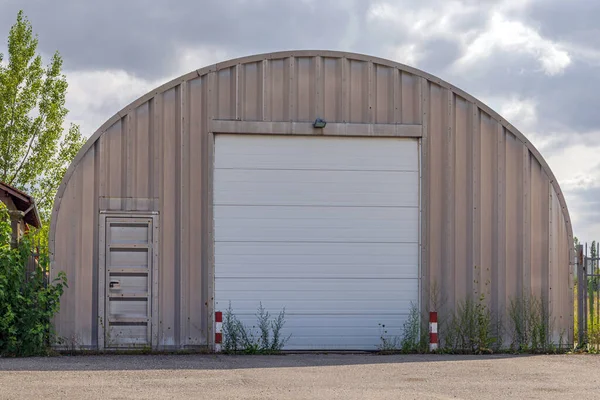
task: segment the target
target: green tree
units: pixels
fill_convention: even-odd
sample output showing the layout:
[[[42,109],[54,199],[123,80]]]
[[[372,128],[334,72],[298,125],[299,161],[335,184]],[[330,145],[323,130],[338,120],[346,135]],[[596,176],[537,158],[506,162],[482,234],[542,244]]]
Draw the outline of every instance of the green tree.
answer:
[[[4,55],[0,53],[0,180],[28,192],[35,198],[42,218],[46,225],[49,220],[55,194],[63,176],[70,163],[84,142],[77,125],[71,125],[65,133],[64,124],[68,111],[65,107],[65,99],[68,85],[62,71],[62,60],[58,52],[54,53],[48,65],[44,68],[41,55],[37,54],[38,39],[25,15],[20,10],[15,24],[10,29],[8,40],[8,58],[4,60]]]

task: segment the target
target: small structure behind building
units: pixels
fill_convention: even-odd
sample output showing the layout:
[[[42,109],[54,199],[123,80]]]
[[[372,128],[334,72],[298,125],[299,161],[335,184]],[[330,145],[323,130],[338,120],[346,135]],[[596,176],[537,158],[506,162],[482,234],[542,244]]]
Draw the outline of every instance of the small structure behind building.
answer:
[[[11,245],[16,246],[22,237],[28,230],[30,226],[37,228],[41,227],[41,220],[33,197],[3,182],[0,182],[0,201],[5,204],[8,210],[11,222],[12,231],[11,240]]]

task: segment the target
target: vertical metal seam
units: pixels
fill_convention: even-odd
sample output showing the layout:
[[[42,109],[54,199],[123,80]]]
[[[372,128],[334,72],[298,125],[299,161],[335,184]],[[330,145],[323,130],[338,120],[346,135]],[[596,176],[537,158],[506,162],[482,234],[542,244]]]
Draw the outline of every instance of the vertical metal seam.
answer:
[[[420,304],[420,311],[424,317],[428,311],[438,311],[432,309],[430,302],[430,273],[428,261],[429,249],[429,187],[430,183],[429,176],[430,171],[429,160],[429,88],[429,82],[425,79],[421,77],[422,93],[422,110],[423,116],[421,146],[421,163],[420,167],[421,183],[421,248],[420,254],[421,258],[420,263],[420,288],[421,293],[420,298],[422,304]],[[395,74],[396,78],[400,75]]]
[[[208,91],[206,99],[206,108],[207,112],[206,121],[208,125],[206,129],[204,143],[205,151],[204,149],[205,158],[203,164],[204,171],[203,175],[206,189],[204,197],[203,216],[203,228],[205,240],[203,247],[203,259],[207,274],[208,287],[207,300],[207,342],[210,347],[214,346],[215,339],[214,335],[215,327],[215,322],[213,317],[215,309],[215,275],[214,271],[215,267],[214,262],[214,222],[212,217],[213,213],[213,166],[214,162],[212,158],[214,151],[214,136],[209,127],[211,121],[214,117],[214,99],[216,95],[215,80],[215,73],[208,74]]]
[[[126,185],[127,191],[123,193],[125,198],[135,197],[136,189],[135,156],[137,144],[137,133],[135,130],[135,125],[136,117],[135,119],[136,108],[132,108],[126,116],[127,124],[127,146],[125,150],[127,158],[126,173],[127,180]]]
[[[92,266],[92,344],[96,346],[99,350],[98,334],[99,316],[100,318],[98,301],[99,291],[99,247],[99,233],[97,228],[99,225],[99,186],[100,164],[100,156],[98,152],[99,147],[98,142],[95,142],[92,148],[94,152],[94,182],[93,205],[93,231]]]
[[[155,148],[154,143],[156,134],[155,133],[155,121],[154,114],[155,110],[154,103],[154,97],[148,101],[148,150],[149,158],[148,181],[148,193],[150,198],[156,198],[155,191],[154,179],[156,166],[155,159]],[[157,207],[154,204],[153,209]]]
[[[83,172],[83,168],[78,168],[75,173],[75,177],[77,184],[77,190],[73,190],[73,202],[77,215],[83,215],[84,194],[83,196],[84,187],[83,180],[84,176]],[[83,224],[82,218],[73,218],[73,223],[75,226],[76,237],[75,238],[74,253],[75,257],[74,258],[76,265],[83,265],[83,252],[81,251],[83,247],[83,242],[82,238],[83,234]],[[76,302],[75,325],[77,331],[77,326],[84,322],[78,318],[80,314],[80,310],[84,309],[84,305],[81,301]],[[76,282],[83,278],[83,272],[80,268],[76,273],[75,285],[73,285],[76,291],[80,290]],[[85,338],[83,342],[87,341]]]
[[[420,113],[419,107],[421,106],[420,102],[417,100],[420,98],[421,94],[421,89],[422,89],[420,85],[415,85],[415,92],[416,92],[413,97],[414,101],[414,104],[415,108],[414,113],[416,113],[418,117],[422,117],[422,113]],[[413,78],[417,78],[416,74]],[[452,92],[452,90],[448,89],[448,90]],[[419,122],[418,120],[417,123]]]
[[[475,103],[470,103],[472,110],[471,118],[472,120],[471,132],[472,146],[472,179],[471,183],[472,193],[472,231],[472,265],[469,266],[473,271],[472,293],[479,297],[485,290],[485,286],[482,287],[481,276],[483,266],[481,264],[481,239],[480,235],[481,227],[481,211],[480,207],[481,175],[481,140],[479,108]]]
[[[456,304],[457,299],[456,292],[456,277],[455,240],[455,201],[454,197],[455,181],[455,153],[456,140],[454,136],[455,125],[454,110],[454,93],[450,90],[446,90],[446,102],[447,112],[446,116],[447,120],[445,144],[446,146],[446,170],[447,178],[445,183],[446,205],[445,209],[446,213],[445,224],[445,257],[448,261],[447,267],[449,276],[449,284],[451,288],[452,297],[452,303]]]
[[[323,75],[323,61],[322,57],[318,56],[315,59],[315,114],[317,118],[324,118],[324,98]]]
[[[530,193],[531,189],[531,175],[529,149],[523,144],[523,169],[522,173],[523,181],[523,195],[522,199],[523,203],[523,219],[522,223],[523,237],[523,274],[522,278],[523,282],[523,293],[519,293],[522,297],[531,293],[531,239],[531,224],[530,220],[531,216],[531,197]]]
[[[294,121],[296,114],[295,109],[297,101],[295,97],[296,95],[295,85],[297,80],[295,75],[296,71],[295,64],[295,57],[291,56],[289,59],[289,88],[288,86],[289,92],[288,94],[289,98],[288,121]]]
[[[154,236],[152,230],[154,225],[152,222],[152,218],[146,219],[147,227],[147,232],[146,236],[147,244],[149,248],[147,252],[147,284],[146,311],[147,315],[146,324],[146,336],[148,343],[152,344],[153,338],[153,334],[152,323],[153,319],[152,310],[152,298],[153,294],[151,284],[152,286],[152,279],[154,278],[153,269],[153,249],[152,240]]]
[[[267,117],[268,113],[267,104],[270,104],[270,92],[268,82],[268,78],[270,75],[269,67],[270,69],[270,60],[266,59],[262,61],[262,120],[265,121],[272,119],[269,117],[271,116]]]
[[[367,96],[367,121],[371,124],[375,121],[373,109],[374,105],[374,99],[373,93],[377,90],[374,86],[374,66],[372,61],[368,61],[367,68],[367,91],[368,95]]]
[[[173,250],[174,274],[174,291],[171,295],[174,301],[173,330],[173,339],[177,347],[179,345],[180,335],[181,289],[181,267],[180,263],[181,259],[181,230],[181,220],[180,216],[181,206],[181,173],[180,168],[175,168],[175,183],[174,204],[176,208],[174,211],[174,246]],[[181,118],[180,114],[181,108],[181,103],[182,85],[180,84],[174,88],[175,92],[174,107],[174,125],[173,130],[174,140],[175,164],[181,166]]]
[[[185,201],[184,196],[188,193],[189,187],[188,183],[184,179],[184,174],[187,178],[189,168],[186,168],[189,158],[186,153],[186,136],[189,132],[186,125],[187,124],[186,113],[187,107],[188,81],[183,81],[179,87],[179,137],[178,156],[177,158],[179,166],[177,173],[178,189],[178,218],[179,240],[177,240],[178,252],[178,258],[177,262],[179,273],[178,285],[179,303],[179,330],[178,341],[181,348],[186,342],[187,332],[187,301],[189,280],[187,274],[187,267],[189,269],[188,258],[184,253],[189,251],[189,231],[186,236],[186,213],[189,217],[189,210],[184,210],[184,205]],[[182,245],[183,241],[187,245]],[[182,264],[186,261],[185,265]]]
[[[216,298],[215,267],[215,247],[214,242],[215,238],[214,231],[215,227],[214,220],[214,169],[215,139],[214,135],[211,131],[208,135],[208,143],[207,172],[208,178],[207,182],[208,188],[208,199],[207,210],[209,231],[208,252],[207,250],[209,261],[209,275],[211,275],[210,281],[212,284],[212,299],[211,303],[213,306],[212,312],[208,313],[210,314],[211,324],[213,324],[213,332],[215,322],[213,316],[215,311],[214,302]],[[209,335],[210,341],[214,342],[215,338],[214,332]]]
[[[554,313],[553,288],[553,280],[554,276],[553,269],[553,261],[554,257],[553,250],[553,235],[552,231],[553,227],[553,187],[551,181],[548,186],[548,192],[547,194],[549,202],[548,213],[548,224],[547,228],[548,236],[548,261],[547,265],[548,271],[548,282],[546,283],[548,288],[548,297],[547,301],[548,307],[547,311],[549,316],[552,317]],[[550,337],[552,341],[552,336],[550,336]]]
[[[234,68],[235,92],[235,119],[238,120],[245,118],[245,113],[241,108],[240,103],[245,93],[239,93],[241,92],[245,92],[243,85],[240,85],[240,76],[244,73],[241,71],[242,67],[240,64],[236,64]]]
[[[349,74],[349,60],[345,57],[340,58],[341,65],[342,85],[341,89],[342,93],[341,121],[345,123],[349,121],[349,109],[350,105],[349,96],[349,83],[350,79]]]
[[[124,117],[121,118],[120,135],[120,155],[121,159],[120,190],[119,196],[122,200],[121,201],[121,209],[125,209],[126,205],[125,200],[128,196],[129,173],[128,166],[128,138],[129,120],[130,116],[128,112]]]
[[[391,119],[392,123],[401,124],[402,122],[402,107],[401,103],[402,99],[402,72],[397,68],[393,68],[393,106]],[[423,90],[427,90],[425,87],[422,91],[422,97],[424,98]],[[425,107],[425,102],[423,99],[423,107]],[[423,110],[423,114],[425,115],[427,111]],[[424,115],[423,117],[423,125],[425,122]],[[422,82],[424,78],[421,78],[421,82]],[[427,86],[422,84],[422,86]]]
[[[474,150],[473,129],[474,119],[470,109],[468,100],[461,98],[461,104],[464,100],[465,114],[465,129],[466,150],[465,169],[464,174],[466,175],[465,180],[466,191],[465,198],[465,204],[462,205],[462,209],[465,215],[465,221],[466,243],[464,243],[465,271],[466,275],[465,279],[466,283],[465,291],[468,296],[472,296],[475,288],[473,264],[474,254],[471,250],[474,245],[474,215],[473,211],[474,207],[474,188],[473,184],[474,178]]]
[[[159,234],[160,230],[159,225],[159,215],[154,215],[152,219],[152,259],[153,263],[151,272],[152,276],[152,295],[151,299],[152,305],[151,328],[151,344],[153,349],[158,348],[159,342],[159,319],[158,308],[160,292],[159,289]]]
[[[99,241],[98,245],[99,249],[99,258],[98,265],[99,263],[98,276],[98,313],[99,317],[98,330],[98,347],[101,351],[105,346],[105,339],[107,324],[105,312],[105,281],[106,283],[105,275],[106,253],[105,227],[106,219],[104,215],[99,217],[99,223],[98,227],[99,233]]]
[[[164,111],[163,94],[155,96],[155,101],[159,104],[155,107],[156,129],[158,144],[156,148],[158,173],[157,175],[158,183],[159,211],[161,214],[165,212],[164,197],[164,164],[163,166],[164,156],[163,152],[164,146],[164,130],[163,121]],[[162,277],[164,272],[163,263],[164,265],[164,254],[159,253],[158,294],[159,301],[158,312],[158,348],[162,347],[164,342],[164,326],[161,315],[162,311],[167,311],[159,309],[161,301],[164,296],[163,291],[164,286]],[[159,245],[163,245],[165,234],[164,229],[160,229],[158,235]]]
[[[501,318],[506,297],[506,275],[507,271],[506,264],[506,217],[505,213],[506,201],[505,191],[506,175],[505,161],[506,147],[504,127],[498,122],[498,136],[497,140],[498,144],[497,148],[498,168],[497,191],[498,200],[497,207],[497,225],[498,235],[497,239],[498,253],[498,257],[496,266],[497,270],[497,277],[498,281],[496,285],[497,307],[498,318]]]

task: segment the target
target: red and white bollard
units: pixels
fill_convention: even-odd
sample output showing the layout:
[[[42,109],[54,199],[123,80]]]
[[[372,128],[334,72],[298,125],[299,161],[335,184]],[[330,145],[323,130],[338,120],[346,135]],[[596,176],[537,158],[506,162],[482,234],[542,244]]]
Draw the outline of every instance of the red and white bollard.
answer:
[[[438,323],[437,312],[430,312],[429,315],[429,323],[430,341],[429,348],[432,352],[437,350],[438,348]]]
[[[222,338],[222,312],[218,311],[216,312],[215,313],[215,352],[220,352],[221,350]]]

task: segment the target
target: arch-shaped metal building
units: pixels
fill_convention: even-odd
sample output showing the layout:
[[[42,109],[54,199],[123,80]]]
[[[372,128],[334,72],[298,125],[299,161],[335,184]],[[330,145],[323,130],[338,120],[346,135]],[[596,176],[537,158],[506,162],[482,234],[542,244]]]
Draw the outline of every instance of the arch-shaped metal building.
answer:
[[[70,281],[54,323],[58,336],[82,348],[146,346],[164,349],[214,345],[215,311],[223,311],[229,301],[242,318],[253,314],[260,300],[272,312],[286,306],[290,348],[373,348],[379,340],[379,322],[398,330],[413,303],[424,313],[435,307],[444,313],[469,296],[482,297],[495,313],[502,315],[513,297],[531,294],[544,300],[552,317],[554,338],[563,333],[573,342],[573,281],[570,266],[573,238],[568,211],[558,183],[541,155],[513,125],[467,93],[427,73],[391,61],[363,55],[326,51],[298,51],[258,55],[220,63],[186,74],[141,97],[109,119],[87,142],[65,174],[55,201],[50,238],[52,274],[65,270]],[[324,128],[312,126],[317,117],[327,121]]]

